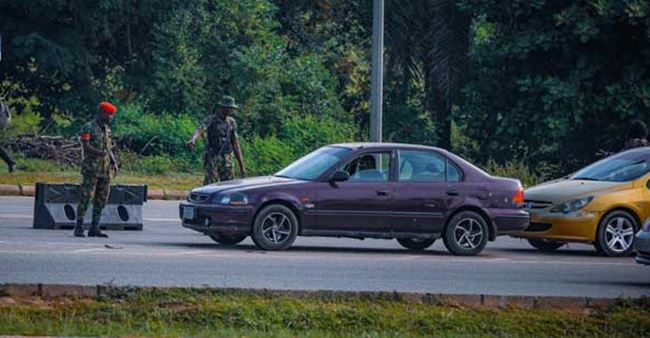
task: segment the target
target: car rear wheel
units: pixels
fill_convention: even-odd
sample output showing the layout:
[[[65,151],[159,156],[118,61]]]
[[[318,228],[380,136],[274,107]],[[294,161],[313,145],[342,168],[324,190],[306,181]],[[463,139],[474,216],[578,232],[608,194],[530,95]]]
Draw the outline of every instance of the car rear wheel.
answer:
[[[640,226],[635,218],[630,213],[621,210],[617,210],[606,215],[601,221],[598,227],[595,246],[598,251],[610,257],[617,257],[630,255],[633,249],[635,236]]]
[[[528,243],[535,248],[541,251],[549,252],[554,251],[563,246],[567,243],[549,240],[541,239],[530,238],[526,240],[528,241]]]
[[[243,241],[248,236],[242,235],[239,236],[235,235],[209,235],[210,238],[216,242],[221,244],[228,245],[234,245],[239,243]]]
[[[463,211],[454,216],[447,224],[443,238],[445,246],[451,253],[455,255],[470,256],[479,254],[484,248],[488,240],[488,227],[484,218],[478,213],[471,211]]]
[[[298,222],[297,218],[290,208],[282,205],[276,204],[267,206],[258,213],[253,226],[252,239],[259,248],[265,250],[283,250],[288,248],[292,245],[296,238],[298,233]]]
[[[425,249],[431,246],[435,242],[435,238],[426,238],[422,239],[418,238],[398,238],[397,241],[399,244],[408,249],[416,251],[420,251]]]

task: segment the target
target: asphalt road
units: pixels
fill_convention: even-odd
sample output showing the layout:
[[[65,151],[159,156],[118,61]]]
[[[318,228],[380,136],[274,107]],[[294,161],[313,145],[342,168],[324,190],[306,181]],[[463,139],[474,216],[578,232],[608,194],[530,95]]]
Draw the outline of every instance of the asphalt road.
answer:
[[[395,241],[316,238],[299,238],[290,250],[282,252],[259,252],[249,239],[237,246],[223,246],[212,242],[210,238],[181,227],[177,218],[177,202],[149,201],[144,208],[145,223],[143,232],[111,231],[108,239],[74,238],[68,230],[32,230],[33,199],[21,197],[0,197],[0,283],[49,283],[94,285],[107,283],[144,286],[199,286],[315,290],[430,292],[434,293],[606,297],[636,297],[650,294],[650,267],[637,265],[632,258],[608,258],[598,256],[591,246],[574,244],[551,254],[540,253],[521,240],[504,237],[489,243],[485,251],[478,257],[458,257],[448,254],[441,242],[436,242],[432,248],[422,253],[413,253],[401,248]]]

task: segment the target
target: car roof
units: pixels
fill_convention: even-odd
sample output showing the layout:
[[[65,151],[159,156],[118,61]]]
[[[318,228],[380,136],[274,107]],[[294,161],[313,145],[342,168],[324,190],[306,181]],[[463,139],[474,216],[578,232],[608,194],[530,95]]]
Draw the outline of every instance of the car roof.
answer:
[[[426,150],[434,150],[447,153],[448,152],[444,149],[431,146],[411,144],[401,143],[394,143],[372,142],[356,142],[354,143],[346,143],[332,144],[331,146],[337,147],[341,147],[353,149],[366,148],[370,149],[377,148],[406,148]]]

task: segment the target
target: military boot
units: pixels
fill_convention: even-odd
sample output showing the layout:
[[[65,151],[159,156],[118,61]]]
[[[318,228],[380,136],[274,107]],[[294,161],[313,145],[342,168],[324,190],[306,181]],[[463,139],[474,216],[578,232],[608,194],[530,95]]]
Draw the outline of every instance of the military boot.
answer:
[[[74,229],[73,235],[76,237],[85,237],[83,226],[83,219],[79,218],[77,221],[76,225]]]
[[[88,237],[96,237],[107,238],[108,236],[107,234],[103,233],[100,231],[98,223],[99,223],[99,220],[93,219],[91,227],[89,231],[88,232]]]

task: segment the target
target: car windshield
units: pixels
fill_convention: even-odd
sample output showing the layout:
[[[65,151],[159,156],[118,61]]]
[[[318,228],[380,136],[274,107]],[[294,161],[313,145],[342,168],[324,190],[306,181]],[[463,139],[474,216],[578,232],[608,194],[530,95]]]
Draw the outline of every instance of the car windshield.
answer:
[[[340,161],[344,157],[351,152],[351,149],[339,147],[326,146],[318,149],[294,162],[282,170],[275,174],[275,176],[293,178],[303,180],[315,180],[327,170]]]
[[[631,181],[637,179],[650,171],[650,155],[647,150],[635,150],[619,154],[605,159],[595,163],[573,174],[570,178],[576,180],[586,180],[601,181],[620,182]]]

